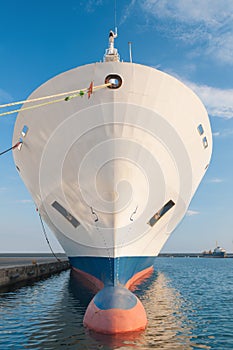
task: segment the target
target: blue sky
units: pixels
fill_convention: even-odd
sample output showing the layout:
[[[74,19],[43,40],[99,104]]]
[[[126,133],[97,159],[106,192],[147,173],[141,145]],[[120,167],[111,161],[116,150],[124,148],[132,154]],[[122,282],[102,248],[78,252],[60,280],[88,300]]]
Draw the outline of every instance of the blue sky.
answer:
[[[117,0],[117,23],[119,36],[115,44],[123,60],[129,60],[128,41],[132,41],[133,62],[148,65],[167,72],[177,77],[187,84],[200,96],[208,111],[212,127],[214,143],[212,161],[207,173],[192,201],[185,218],[173,233],[163,250],[167,252],[196,252],[215,247],[216,241],[228,251],[233,251],[233,61],[233,0],[135,0],[129,1]],[[59,73],[84,64],[101,60],[108,43],[108,31],[114,28],[114,0],[80,1],[68,0],[64,2],[52,0],[40,0],[39,2],[10,0],[0,2],[1,17],[0,26],[0,103],[24,99],[41,84]],[[11,154],[0,157],[0,252],[23,251],[49,251],[43,236],[38,216],[31,198],[15,169]],[[10,147],[16,115],[0,118],[0,151]],[[55,250],[61,249],[49,231],[50,242]]]

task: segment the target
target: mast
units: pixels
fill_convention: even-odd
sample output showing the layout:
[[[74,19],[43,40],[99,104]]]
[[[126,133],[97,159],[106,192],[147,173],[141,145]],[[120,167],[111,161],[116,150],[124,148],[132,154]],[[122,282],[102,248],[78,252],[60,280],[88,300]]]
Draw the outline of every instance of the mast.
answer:
[[[116,37],[117,39],[117,28],[115,28],[115,33],[111,30],[109,33],[109,45],[108,49],[106,49],[104,57],[104,62],[118,62],[120,61],[120,57],[118,53],[118,51],[114,46],[114,41]]]

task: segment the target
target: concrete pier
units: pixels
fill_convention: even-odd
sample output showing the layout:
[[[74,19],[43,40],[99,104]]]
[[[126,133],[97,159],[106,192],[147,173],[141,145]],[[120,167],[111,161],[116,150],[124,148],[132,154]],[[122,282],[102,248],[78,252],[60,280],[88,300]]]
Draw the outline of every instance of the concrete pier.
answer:
[[[29,259],[17,259],[15,262],[14,259],[1,259],[0,266],[0,290],[8,288],[14,285],[20,284],[24,282],[31,281],[50,276],[54,274],[70,268],[69,260],[63,258],[59,261],[50,258],[50,259],[46,258],[42,259],[35,258],[28,262]]]

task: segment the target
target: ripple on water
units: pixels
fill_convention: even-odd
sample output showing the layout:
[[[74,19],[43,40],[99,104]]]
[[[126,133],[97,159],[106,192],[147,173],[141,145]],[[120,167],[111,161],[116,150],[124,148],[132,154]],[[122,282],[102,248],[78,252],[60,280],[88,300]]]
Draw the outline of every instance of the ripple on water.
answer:
[[[134,291],[142,301],[148,314],[148,326],[145,332],[114,336],[108,336],[94,333],[85,329],[82,324],[83,317],[87,306],[93,295],[81,286],[70,272],[66,271],[52,277],[7,293],[0,293],[0,349],[106,349],[180,349],[233,349],[233,259],[210,259],[158,258],[156,261],[154,274]]]

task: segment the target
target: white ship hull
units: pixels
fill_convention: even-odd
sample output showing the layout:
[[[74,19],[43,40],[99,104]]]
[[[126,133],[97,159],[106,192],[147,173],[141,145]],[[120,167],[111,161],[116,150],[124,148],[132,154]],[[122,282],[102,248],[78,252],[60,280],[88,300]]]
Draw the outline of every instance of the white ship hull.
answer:
[[[87,87],[93,80],[95,85],[104,84],[109,75],[122,80],[122,85],[115,89],[107,87],[93,93],[90,99],[85,96],[43,106],[37,109],[19,112],[15,126],[13,144],[22,138],[23,142],[21,149],[14,153],[15,163],[23,180],[30,192],[43,219],[51,228],[67,254],[73,267],[92,281],[99,288],[110,286],[129,286],[153,265],[153,261],[172,232],[183,217],[196,190],[208,167],[212,149],[212,136],[207,112],[197,96],[188,88],[176,79],[155,69],[131,63],[113,62],[106,62],[87,65],[71,70],[48,81],[34,92],[29,98],[34,98]],[[26,135],[20,136],[25,125],[28,129]]]

